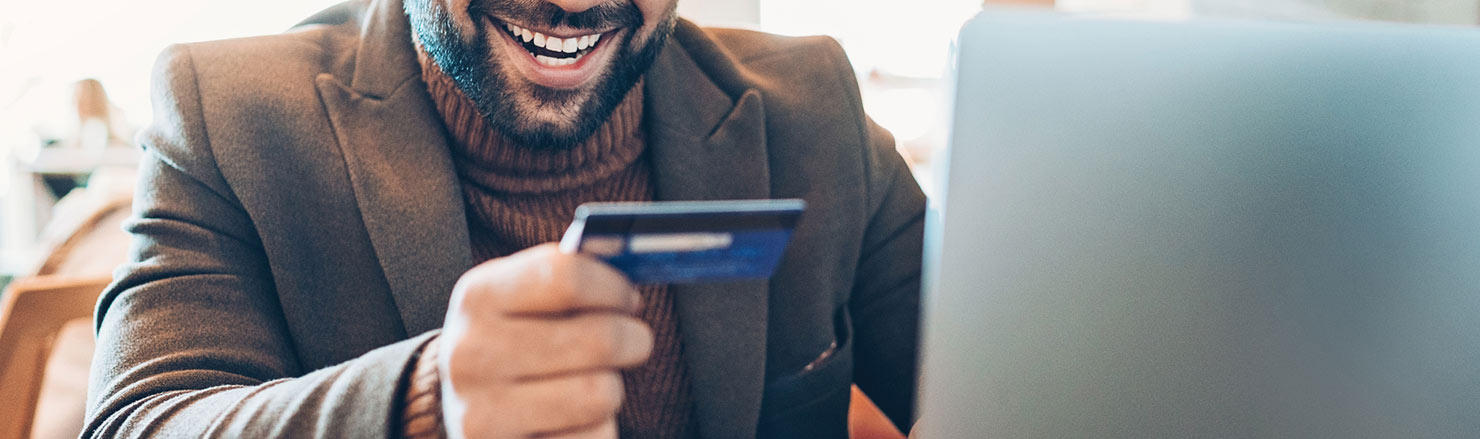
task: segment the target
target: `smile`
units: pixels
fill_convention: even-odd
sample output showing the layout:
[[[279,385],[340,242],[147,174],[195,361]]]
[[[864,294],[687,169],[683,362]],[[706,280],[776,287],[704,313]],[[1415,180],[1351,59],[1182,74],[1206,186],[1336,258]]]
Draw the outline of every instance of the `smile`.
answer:
[[[557,29],[536,30],[484,15],[489,36],[500,42],[508,64],[519,76],[535,84],[552,89],[573,89],[588,85],[607,71],[624,38],[626,28],[621,27],[599,31],[561,28]]]
[[[597,33],[565,38],[551,36],[509,23],[504,23],[504,31],[524,48],[539,63],[548,66],[555,67],[566,66],[574,64],[596,48],[602,37],[602,33]]]

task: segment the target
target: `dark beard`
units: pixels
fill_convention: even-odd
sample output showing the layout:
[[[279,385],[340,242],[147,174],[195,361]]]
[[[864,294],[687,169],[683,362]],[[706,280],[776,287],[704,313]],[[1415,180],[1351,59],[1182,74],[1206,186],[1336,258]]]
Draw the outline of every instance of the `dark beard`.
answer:
[[[633,3],[609,3],[578,13],[568,13],[553,4],[512,0],[491,0],[471,3],[469,10],[476,35],[461,35],[444,5],[436,0],[406,0],[404,7],[423,50],[476,106],[488,125],[519,144],[538,149],[562,149],[572,147],[586,140],[603,124],[652,64],[673,30],[677,15],[672,7],[666,12],[663,21],[639,48],[634,48],[636,30],[642,26],[642,14]],[[610,68],[595,79],[591,91],[555,89],[531,83],[522,84],[530,97],[541,104],[578,105],[577,115],[565,126],[535,119],[519,110],[514,94],[521,90],[498,66],[493,58],[485,18],[489,14],[555,27],[561,25],[582,29],[621,27],[628,29],[621,44],[610,60]]]

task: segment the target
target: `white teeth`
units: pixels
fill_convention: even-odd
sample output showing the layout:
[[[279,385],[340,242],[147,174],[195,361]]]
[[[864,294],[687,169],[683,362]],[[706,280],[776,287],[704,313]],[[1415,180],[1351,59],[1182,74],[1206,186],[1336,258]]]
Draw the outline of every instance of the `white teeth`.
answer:
[[[575,63],[580,57],[572,58],[553,58],[541,55],[539,55],[534,57],[538,63],[548,66],[557,67],[567,66]]]
[[[518,40],[522,39],[525,43],[532,42],[536,46],[545,48],[554,52],[574,53],[579,50],[584,50],[594,45],[599,41],[601,34],[591,34],[578,37],[564,38],[552,37],[520,27],[511,23],[505,23],[506,29]]]
[[[539,64],[555,67],[559,67],[573,65],[585,55],[583,51],[595,45],[599,40],[601,34],[594,34],[577,37],[567,38],[552,37],[509,23],[505,23],[506,27],[516,40],[521,40],[525,43],[531,43],[535,46],[557,53],[576,54],[572,57],[563,57],[559,58],[531,53]]]

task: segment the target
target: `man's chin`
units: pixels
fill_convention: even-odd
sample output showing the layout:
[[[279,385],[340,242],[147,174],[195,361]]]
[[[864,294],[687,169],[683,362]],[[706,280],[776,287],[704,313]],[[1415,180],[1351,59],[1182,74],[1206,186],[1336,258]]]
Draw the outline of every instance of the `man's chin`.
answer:
[[[583,131],[569,124],[556,124],[531,121],[520,125],[524,125],[511,130],[505,135],[522,146],[540,150],[562,150],[570,148],[585,142],[595,130]]]
[[[497,117],[488,117],[490,126],[500,127],[505,136],[525,146],[541,149],[564,149],[583,142],[592,135],[602,122],[593,119],[603,119],[589,113],[587,109],[592,103],[594,90],[559,90],[532,85],[523,88],[513,96],[508,96],[515,102],[513,112],[500,120],[492,120]],[[484,115],[498,115],[498,111],[483,111]]]
[[[522,52],[499,49],[496,43],[505,43],[504,49],[513,47],[508,35],[485,39],[492,47],[486,47],[497,59],[484,65],[482,78],[466,76],[488,86],[474,87],[482,92],[474,99],[488,123],[509,139],[531,149],[552,150],[568,149],[585,142],[608,121],[613,113],[623,102],[652,63],[667,38],[667,31],[647,36],[641,50],[631,51],[631,36],[625,30],[616,33],[623,38],[612,38],[583,60],[589,63],[572,65],[593,75],[574,87],[549,87],[530,77],[528,69],[519,65],[524,59],[508,59],[528,55]]]

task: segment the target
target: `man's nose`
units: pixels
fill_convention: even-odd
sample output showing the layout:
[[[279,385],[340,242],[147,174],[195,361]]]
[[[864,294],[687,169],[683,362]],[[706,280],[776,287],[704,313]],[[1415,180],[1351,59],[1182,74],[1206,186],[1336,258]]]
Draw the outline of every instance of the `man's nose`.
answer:
[[[578,13],[589,9],[607,0],[545,0],[557,6],[570,13]]]

